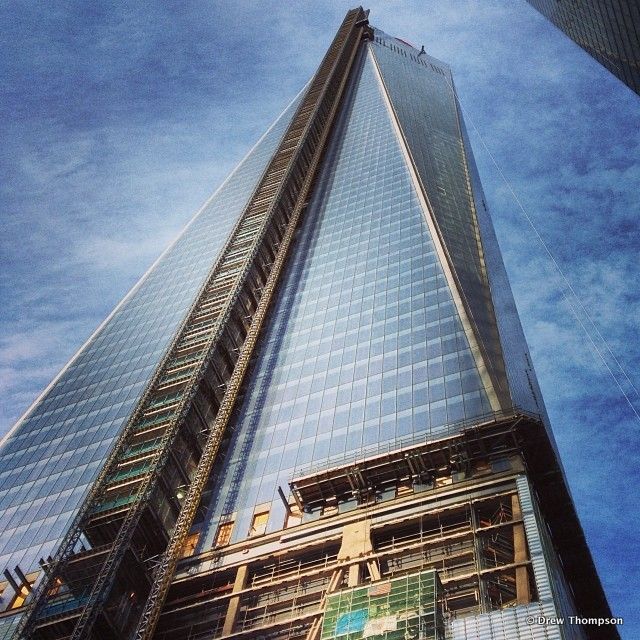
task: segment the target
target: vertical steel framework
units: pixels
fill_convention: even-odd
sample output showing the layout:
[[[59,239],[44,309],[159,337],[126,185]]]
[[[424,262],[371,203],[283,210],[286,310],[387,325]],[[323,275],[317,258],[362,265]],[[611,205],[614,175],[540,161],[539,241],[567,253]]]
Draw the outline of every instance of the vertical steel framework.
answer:
[[[317,170],[360,41],[370,35],[366,12],[361,7],[348,12],[285,134],[223,250],[90,491],[40,583],[14,638],[67,638],[71,640],[134,637],[141,640],[152,635],[179,556],[199,504],[200,496],[226,434],[226,427]]]

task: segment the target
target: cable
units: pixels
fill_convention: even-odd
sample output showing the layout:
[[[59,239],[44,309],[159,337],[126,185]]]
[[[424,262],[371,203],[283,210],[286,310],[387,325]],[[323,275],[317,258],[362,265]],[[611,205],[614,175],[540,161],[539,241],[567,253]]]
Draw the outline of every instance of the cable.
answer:
[[[533,222],[487,145],[467,110],[463,106],[452,85],[446,77],[447,82],[465,117],[471,124],[483,147],[487,153],[504,183],[507,187],[538,240],[574,299],[577,303],[577,307],[581,309],[609,354],[638,398],[640,398],[640,393],[602,335],[577,295],[574,289]],[[564,290],[560,289],[562,294],[578,323],[580,325],[592,346],[600,358],[640,423],[640,415],[633,404],[616,376],[581,319],[577,311]]]

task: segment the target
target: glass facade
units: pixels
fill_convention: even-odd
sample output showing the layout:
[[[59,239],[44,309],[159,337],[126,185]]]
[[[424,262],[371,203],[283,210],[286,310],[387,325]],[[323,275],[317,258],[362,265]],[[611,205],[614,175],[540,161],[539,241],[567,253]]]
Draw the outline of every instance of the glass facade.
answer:
[[[640,4],[632,0],[570,0],[561,2],[557,0],[528,0],[528,2],[612,73],[639,95],[640,93],[640,18]]]
[[[509,400],[502,353],[477,220],[476,207],[472,191],[466,150],[463,144],[460,115],[450,71],[444,64],[425,55],[418,56],[411,47],[378,31],[373,50],[396,114],[443,241],[477,340],[485,355],[485,364],[490,372],[494,387],[502,405],[509,405]]]
[[[25,574],[38,569],[37,559],[52,554],[70,522],[87,488],[101,467],[115,437],[123,426],[187,311],[281,138],[298,104],[296,99],[195,218],[177,241],[163,256],[80,351],[3,442],[0,458],[0,570],[19,565]]]
[[[291,477],[313,466],[334,464],[348,458],[382,451],[407,441],[443,434],[451,423],[475,418],[493,411],[425,220],[425,212],[418,197],[385,101],[370,50],[362,54],[311,201],[250,377],[244,402],[232,426],[235,436],[214,490],[206,532],[201,539],[201,549],[212,547],[221,516],[235,519],[233,541],[251,534],[253,513],[267,503],[269,512],[268,532],[284,525],[285,508],[278,496],[278,488],[285,490]],[[435,72],[420,67],[425,76]]]

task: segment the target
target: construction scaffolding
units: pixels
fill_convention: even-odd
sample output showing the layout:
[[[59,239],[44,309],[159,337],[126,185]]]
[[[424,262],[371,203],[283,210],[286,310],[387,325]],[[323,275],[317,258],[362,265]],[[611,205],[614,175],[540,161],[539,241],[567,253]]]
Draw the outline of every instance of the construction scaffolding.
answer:
[[[419,638],[423,640],[439,640],[444,637],[444,624],[439,600],[442,588],[436,571],[431,570],[409,575],[399,578],[378,582],[368,586],[343,590],[328,597],[322,627],[321,640],[332,640],[344,635],[350,640],[360,640],[368,638],[382,637],[386,640],[404,640],[408,638]]]
[[[352,593],[385,596],[388,584],[416,587],[412,579],[425,572],[438,576],[438,612],[444,610],[448,616],[471,615],[528,603],[536,598],[535,582],[527,549],[514,477],[524,471],[515,429],[524,416],[486,420],[481,429],[332,468],[293,479],[290,485],[301,510],[308,512],[313,518],[282,531],[213,550],[197,557],[184,559],[171,587],[156,637],[162,640],[218,638],[244,638],[321,640],[328,637],[348,606],[354,609]],[[356,614],[366,632],[394,624],[405,633],[416,625],[436,638],[442,625],[440,617],[428,624],[416,620],[394,600],[393,606],[371,600],[380,615]],[[387,607],[396,620],[374,622]],[[338,508],[351,500],[350,509]]]
[[[389,638],[393,623],[405,633],[420,627],[397,603],[378,606],[373,594],[381,594],[390,583],[411,584],[410,577],[426,573],[437,574],[437,601],[446,627],[447,621],[536,603],[539,596],[517,485],[517,481],[526,475],[537,488],[539,504],[554,541],[561,540],[558,550],[568,576],[582,575],[589,559],[585,545],[562,545],[562,540],[575,540],[576,521],[554,452],[542,422],[534,416],[515,411],[509,415],[496,413],[443,438],[405,446],[375,456],[355,459],[343,465],[316,468],[290,481],[292,511],[307,515],[279,531],[223,545],[181,561],[168,594],[155,637],[159,640],[210,640],[220,638],[256,640],[328,640],[331,636],[351,640],[364,637],[366,623],[371,620],[367,633],[386,628],[379,637]],[[368,594],[367,612],[344,618],[345,636],[335,633],[340,617],[361,610],[353,594]],[[578,605],[592,610],[600,605],[597,595],[577,587]],[[385,606],[397,620],[384,620]],[[439,634],[439,619],[432,629]]]
[[[517,498],[515,484],[502,481],[491,489],[500,495],[465,495],[458,487],[447,508],[433,506],[434,498],[417,494],[403,499],[402,510],[381,502],[366,513],[359,512],[329,517],[338,520],[321,538],[297,536],[285,543],[285,535],[280,533],[276,553],[267,553],[271,540],[263,540],[264,552],[230,547],[208,569],[206,557],[195,558],[177,575],[164,608],[156,637],[161,640],[219,638],[304,639],[313,640],[330,637],[343,614],[363,608],[358,604],[365,593],[368,600],[366,621],[361,613],[354,616],[370,631],[393,621],[374,622],[374,618],[396,616],[398,630],[417,625],[435,635],[441,627],[443,610],[450,616],[475,615],[536,599],[532,570],[525,546],[523,559],[516,561],[518,548],[516,531],[523,522],[510,516],[511,506]],[[392,589],[393,602],[385,601],[388,584],[404,585],[401,589],[423,588],[425,615],[428,602],[435,612],[437,599],[437,619],[420,623],[410,612],[416,610],[396,599],[401,587]],[[438,577],[437,595],[426,582],[415,579],[424,573]],[[516,572],[523,569],[528,585],[518,598]],[[353,537],[353,528],[368,522],[366,538]],[[349,640],[367,636],[349,635]],[[354,625],[349,634],[357,632]]]

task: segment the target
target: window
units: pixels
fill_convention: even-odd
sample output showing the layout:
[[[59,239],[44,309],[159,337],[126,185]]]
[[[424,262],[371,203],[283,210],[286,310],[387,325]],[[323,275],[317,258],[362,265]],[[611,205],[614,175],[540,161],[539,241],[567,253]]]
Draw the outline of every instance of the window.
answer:
[[[29,593],[28,589],[24,586],[22,586],[20,592],[15,595],[10,605],[9,609],[16,609],[22,607]]]
[[[59,594],[63,585],[63,583],[61,579],[57,577],[56,577],[54,581],[54,583],[48,591],[47,593],[48,597],[52,597]]]
[[[268,510],[264,511],[259,511],[254,514],[251,527],[249,533],[249,537],[254,536],[261,535],[265,533],[268,520],[269,516],[269,511]]]
[[[494,473],[498,473],[507,471],[511,470],[511,461],[507,458],[499,458],[491,461],[491,469]]]
[[[214,547],[220,547],[229,545],[234,524],[233,520],[227,522],[221,523],[218,527]]]
[[[198,541],[200,535],[199,531],[188,535],[183,545],[181,557],[188,557],[194,555],[195,551]]]
[[[296,526],[302,522],[302,513],[295,511],[291,511],[286,517],[285,524],[285,528]]]
[[[19,584],[19,591],[13,595],[6,609],[11,610],[20,608],[24,605],[27,598],[31,592],[31,588],[35,582],[40,572],[36,571],[26,575],[20,574],[26,581]],[[8,585],[9,584],[3,581],[0,585],[0,594],[1,596]],[[2,598],[0,598],[0,603],[2,602]]]

